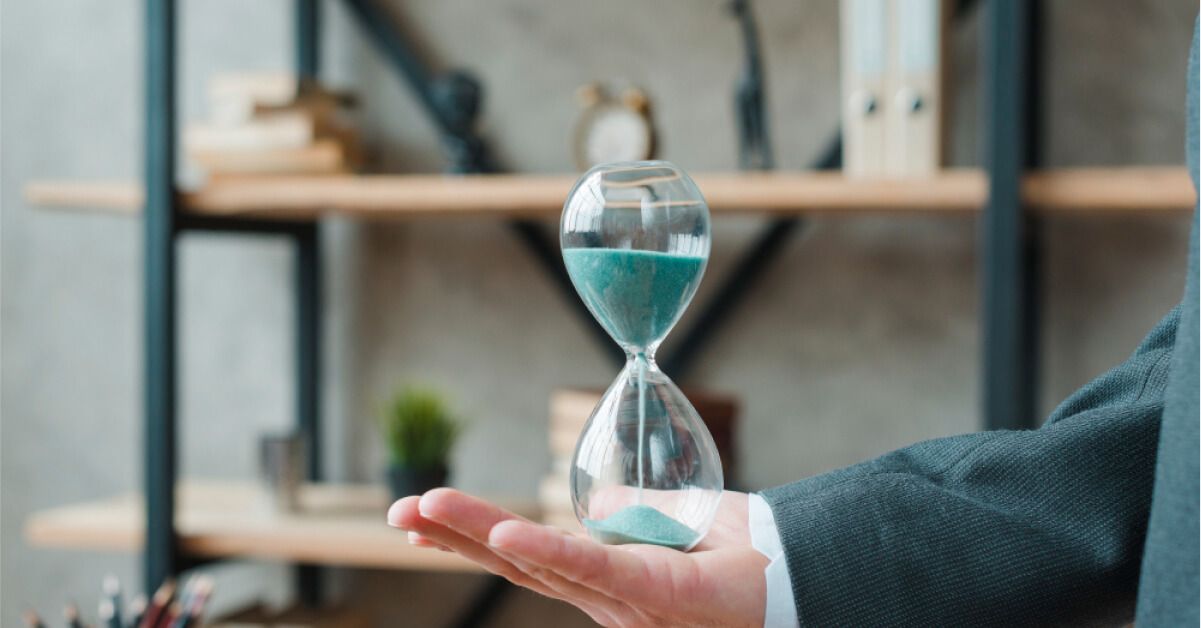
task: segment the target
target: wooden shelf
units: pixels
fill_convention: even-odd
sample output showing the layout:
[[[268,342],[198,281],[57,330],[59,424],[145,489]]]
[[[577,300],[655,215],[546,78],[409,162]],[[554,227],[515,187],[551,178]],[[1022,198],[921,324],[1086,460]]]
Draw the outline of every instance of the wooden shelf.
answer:
[[[301,488],[301,514],[271,515],[262,506],[262,496],[254,484],[190,481],[181,483],[178,493],[177,527],[182,551],[189,556],[208,558],[239,557],[358,567],[437,571],[481,572],[481,568],[457,555],[409,546],[404,533],[386,526],[384,518],[389,501],[382,487],[315,484]],[[56,508],[33,514],[25,524],[25,537],[34,546],[88,550],[141,551],[144,537],[143,504],[139,495],[125,496]],[[531,503],[506,503],[506,507],[535,518],[537,509]]]
[[[140,212],[144,202],[144,191],[140,185],[132,182],[99,181],[91,182],[67,181],[36,181],[26,184],[24,191],[24,199],[31,205],[44,207],[106,211],[131,214]]]
[[[334,176],[277,176],[215,181],[198,190],[182,193],[184,210],[199,215],[289,219],[313,219],[330,214],[371,220],[459,216],[529,217],[548,218],[557,216],[576,175],[338,175]],[[702,174],[695,177],[715,215],[788,215],[817,214],[857,215],[865,213],[920,212],[966,214],[979,209],[987,198],[986,179],[980,170],[952,168],[926,180],[851,180],[836,172],[791,172]],[[1027,174],[1023,192],[1029,206],[1038,212],[1119,211],[1186,211],[1193,207],[1195,197],[1184,167],[1124,167],[1051,170]],[[28,185],[25,192],[30,204],[61,207],[81,207],[136,212],[142,204],[142,192],[138,184],[42,182]]]
[[[1028,205],[1044,213],[1124,211],[1191,211],[1196,201],[1196,195],[1186,169],[1182,167],[1123,167],[1119,168],[1090,168],[1051,170],[1028,173],[1023,182],[1023,197]]]

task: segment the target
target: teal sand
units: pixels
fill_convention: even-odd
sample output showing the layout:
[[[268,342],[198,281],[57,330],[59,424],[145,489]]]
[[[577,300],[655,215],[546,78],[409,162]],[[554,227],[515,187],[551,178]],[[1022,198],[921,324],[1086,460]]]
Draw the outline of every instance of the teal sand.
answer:
[[[705,257],[639,250],[600,248],[569,248],[563,250],[564,261],[568,272],[588,307],[616,340],[629,348],[644,349],[662,340],[681,315],[699,283],[706,261]]]
[[[633,505],[625,508],[602,520],[584,519],[583,523],[593,538],[602,543],[611,545],[626,544],[646,544],[657,545],[679,550],[687,550],[697,539],[697,533],[687,526],[649,506],[641,505]]]

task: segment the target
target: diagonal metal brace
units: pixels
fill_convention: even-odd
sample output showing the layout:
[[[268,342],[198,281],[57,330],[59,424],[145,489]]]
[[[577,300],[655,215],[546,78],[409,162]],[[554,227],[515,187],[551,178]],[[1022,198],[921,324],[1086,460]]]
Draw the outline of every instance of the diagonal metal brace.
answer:
[[[674,349],[663,362],[665,371],[677,381],[681,381],[689,372],[706,343],[712,340],[753,287],[755,281],[772,262],[779,257],[788,241],[805,223],[801,218],[782,218],[774,220],[763,230],[758,238],[737,263]],[[814,165],[815,169],[833,169],[841,166],[841,134],[837,133],[828,143],[824,151]]]

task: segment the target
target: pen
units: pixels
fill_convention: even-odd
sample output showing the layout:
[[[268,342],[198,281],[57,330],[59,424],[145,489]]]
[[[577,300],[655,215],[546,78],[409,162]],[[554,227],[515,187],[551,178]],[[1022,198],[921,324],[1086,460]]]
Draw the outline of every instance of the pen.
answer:
[[[24,622],[28,628],[45,628],[45,625],[34,610],[26,610],[23,614],[23,618]]]
[[[102,598],[99,603],[98,612],[101,624],[101,628],[122,628],[121,619],[117,616],[111,599]]]
[[[169,606],[156,625],[156,628],[171,628],[176,625],[178,621],[182,619],[184,615],[184,610],[182,604],[178,601],[174,601]]]
[[[176,586],[174,580],[167,579],[154,594],[152,599],[147,605],[146,610],[139,624],[140,628],[157,628],[174,596]]]
[[[192,628],[200,624],[207,601],[213,589],[213,582],[210,578],[204,577],[199,577],[196,582],[190,600],[189,607],[181,618],[172,628]]]
[[[126,624],[127,628],[139,628],[146,608],[147,602],[144,594],[138,594],[132,600],[130,606],[130,621]]]
[[[73,603],[69,603],[64,609],[63,614],[69,628],[84,628],[80,620],[78,607]]]
[[[105,595],[111,606],[112,614],[107,623],[108,628],[120,628],[122,623],[123,615],[120,581],[115,575],[110,574],[106,576],[103,582],[103,590]]]

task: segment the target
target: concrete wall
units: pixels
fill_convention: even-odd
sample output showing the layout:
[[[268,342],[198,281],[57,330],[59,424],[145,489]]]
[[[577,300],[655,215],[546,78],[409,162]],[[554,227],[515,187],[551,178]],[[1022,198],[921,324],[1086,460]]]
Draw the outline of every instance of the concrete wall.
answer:
[[[31,209],[21,200],[20,185],[34,177],[137,178],[141,151],[141,4],[92,0],[12,1],[2,7],[2,347],[2,625],[14,624],[20,608],[31,604],[49,614],[68,596],[90,605],[102,574],[111,571],[132,579],[138,566],[133,556],[29,550],[19,536],[23,517],[38,508],[135,488],[140,477],[140,224],[132,219]],[[754,288],[730,325],[714,338],[687,384],[738,394],[743,402],[741,479],[752,488],[785,482],[925,438],[973,430],[978,424],[976,225],[972,219],[905,218],[814,220]],[[335,221],[325,224],[328,473],[338,479],[375,481],[384,457],[372,426],[376,408],[399,382],[422,381],[444,388],[470,424],[456,452],[456,483],[469,490],[531,496],[549,461],[543,445],[548,394],[562,385],[604,386],[616,375],[540,270],[500,223],[456,221],[373,226]],[[620,79],[641,85],[652,95],[665,157],[694,170],[730,169],[737,163],[730,87],[739,70],[739,39],[719,4],[683,0],[550,3],[538,0],[389,3],[439,67],[468,66],[486,81],[484,129],[504,165],[519,171],[569,171],[574,88],[587,81]],[[204,477],[252,477],[254,436],[287,425],[290,415],[289,249],[281,242],[261,238],[189,236],[181,255],[183,468]],[[1182,163],[1185,54],[1195,9],[1169,0],[1058,0],[1050,4],[1046,156],[1050,165]],[[1127,354],[1151,325],[1180,297],[1187,230],[1186,218],[1099,218],[1086,216],[1045,221],[1044,409]],[[835,2],[757,2],[766,44],[773,135],[781,168],[804,168],[837,124],[837,15]],[[366,103],[357,119],[386,170],[437,171],[441,160],[436,136],[410,96],[337,3],[327,2],[324,71],[333,83],[355,89]],[[289,2],[183,1],[183,119],[201,116],[204,80],[219,71],[286,68],[290,59]],[[478,582],[470,577],[353,574],[343,580],[384,612],[403,612],[412,625],[437,625]],[[954,164],[976,163],[976,18],[954,35]],[[760,225],[754,220],[721,220],[716,224],[713,261],[696,302],[702,304]],[[282,569],[230,568],[222,583],[256,579],[263,587],[222,586],[219,595],[227,606],[259,592],[278,599],[286,590]],[[505,606],[498,624],[526,626],[559,607],[524,595]],[[440,609],[409,604],[433,594],[448,596]]]

